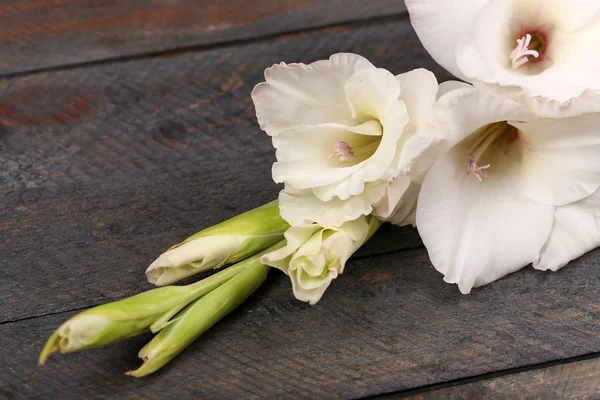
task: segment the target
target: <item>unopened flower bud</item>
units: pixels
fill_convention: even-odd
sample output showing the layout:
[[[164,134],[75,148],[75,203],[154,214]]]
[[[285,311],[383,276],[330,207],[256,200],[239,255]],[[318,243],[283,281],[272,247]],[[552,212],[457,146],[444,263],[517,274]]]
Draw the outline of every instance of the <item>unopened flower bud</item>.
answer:
[[[288,275],[291,281],[294,295],[299,300],[314,304],[318,302],[333,279],[343,272],[346,262],[375,232],[381,226],[381,221],[371,216],[362,216],[355,220],[346,222],[340,227],[328,228],[315,224],[291,227],[285,232],[286,246],[278,250],[265,254],[261,259],[262,263],[279,269]]]
[[[146,274],[149,282],[160,286],[170,284],[206,270],[237,262],[257,253],[282,239],[284,231],[290,226],[280,217],[278,203],[274,201],[263,206],[239,215],[221,223],[206,229],[194,235],[160,255],[147,269]]]

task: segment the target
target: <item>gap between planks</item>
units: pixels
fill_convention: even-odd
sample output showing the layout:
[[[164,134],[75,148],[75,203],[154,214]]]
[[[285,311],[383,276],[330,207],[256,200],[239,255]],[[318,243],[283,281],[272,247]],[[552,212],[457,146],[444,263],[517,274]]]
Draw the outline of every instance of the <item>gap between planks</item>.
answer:
[[[61,71],[92,67],[115,63],[124,63],[130,61],[141,60],[151,58],[170,57],[192,52],[200,52],[256,43],[264,41],[275,41],[285,39],[296,36],[326,33],[332,31],[344,28],[356,28],[381,23],[406,20],[409,18],[407,11],[383,16],[378,16],[357,20],[344,21],[332,24],[307,28],[303,28],[281,32],[274,34],[259,35],[251,38],[226,40],[209,44],[189,45],[160,51],[150,52],[144,52],[137,54],[123,56],[111,57],[101,59],[40,68],[23,71],[0,74],[0,79],[8,79],[50,72]]]
[[[370,399],[375,400],[399,400],[415,396],[424,395],[438,390],[460,386],[478,382],[492,380],[518,374],[547,369],[548,368],[576,363],[596,359],[600,362],[600,352],[594,352],[562,359],[527,365],[519,367],[505,369],[496,371],[448,381],[419,387],[410,389],[381,394],[374,396],[370,396],[359,398],[362,400]]]

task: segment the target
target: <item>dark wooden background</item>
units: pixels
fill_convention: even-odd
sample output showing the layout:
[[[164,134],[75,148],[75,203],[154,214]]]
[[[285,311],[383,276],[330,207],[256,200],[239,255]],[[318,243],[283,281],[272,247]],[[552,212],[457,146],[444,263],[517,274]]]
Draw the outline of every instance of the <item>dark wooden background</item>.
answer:
[[[269,180],[274,153],[266,136],[258,129],[249,95],[265,68],[276,62],[312,62],[336,52],[355,52],[396,73],[423,66],[433,70],[441,81],[451,78],[422,49],[400,0],[131,0],[5,0],[0,3],[0,294],[0,398],[357,398],[373,396],[390,399],[475,398],[600,398],[600,251],[592,252],[555,274],[526,269],[464,297],[432,268],[415,230],[385,227],[360,252],[317,305],[312,307],[294,300],[287,278],[274,270],[258,293],[153,377],[136,380],[122,374],[140,364],[136,354],[149,337],[138,337],[109,347],[71,355],[51,357],[45,367],[36,367],[36,359],[47,337],[62,322],[81,309],[148,290],[143,273],[150,261],[166,248],[198,230],[273,199],[279,188]]]

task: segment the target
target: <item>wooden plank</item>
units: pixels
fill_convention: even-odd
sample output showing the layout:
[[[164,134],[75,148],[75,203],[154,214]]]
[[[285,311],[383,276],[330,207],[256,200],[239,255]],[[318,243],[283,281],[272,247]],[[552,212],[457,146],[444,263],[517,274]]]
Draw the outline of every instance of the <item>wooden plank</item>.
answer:
[[[4,366],[0,382],[0,392],[9,398],[34,396],[44,398],[60,393],[62,398],[83,398],[105,396],[120,398],[209,398],[214,399],[253,398],[355,398],[392,392],[508,369],[579,356],[600,350],[598,307],[600,251],[595,251],[555,274],[526,269],[464,296],[454,286],[443,283],[440,275],[430,267],[425,250],[414,251],[353,261],[315,307],[300,303],[292,298],[287,278],[274,270],[263,288],[244,305],[210,331],[161,372],[147,379],[135,380],[122,373],[139,365],[136,354],[148,337],[136,338],[105,348],[64,356],[52,356],[45,367],[35,368],[36,358],[47,336],[72,312],[0,325],[3,349],[0,353],[0,365]]]
[[[14,320],[86,307],[137,293],[150,288],[143,273],[151,261],[163,251],[197,231],[276,198],[279,187],[271,182],[270,165],[273,154],[259,158],[230,161],[182,175],[167,173],[118,185],[108,182],[92,186],[73,187],[59,190],[53,187],[23,190],[4,197],[0,231],[8,233],[2,241],[0,252],[3,266],[0,270],[0,322]],[[364,256],[420,246],[421,242],[414,229],[388,227],[356,255]]]
[[[249,39],[333,24],[401,13],[405,11],[404,1],[398,0],[371,0],[367,2],[359,0],[181,0],[124,1],[104,0],[87,1],[69,0],[7,0],[0,5],[0,74],[7,74],[38,69],[169,50],[186,47]]]
[[[199,229],[274,198],[278,189],[270,181],[269,168],[274,156],[268,137],[258,128],[249,94],[254,84],[262,80],[263,68],[281,60],[310,62],[338,51],[352,51],[364,54],[378,64],[398,72],[424,65],[433,67],[441,78],[447,78],[420,46],[407,20],[293,36],[278,40],[159,59],[142,60],[0,80],[0,193],[0,227],[4,235],[0,255],[4,268],[0,268],[0,320],[9,321],[84,307],[138,292],[147,287],[141,275],[150,260],[172,244]],[[378,240],[379,252],[410,248],[421,244],[414,231],[402,230],[400,241],[394,234]]]
[[[262,68],[280,60],[308,62],[341,50],[362,53],[378,65],[396,72],[433,64],[420,45],[406,20],[285,37],[276,41],[255,43],[159,59],[148,59],[0,80],[0,174],[2,239],[0,281],[3,348],[0,352],[0,393],[8,398],[26,396],[80,398],[103,395],[124,398],[156,397],[265,398],[279,397],[348,398],[398,391],[500,370],[600,352],[598,308],[600,252],[592,252],[556,274],[524,270],[464,297],[431,268],[424,249],[354,260],[315,308],[293,301],[287,279],[275,272],[256,296],[182,355],[175,364],[153,378],[135,381],[120,374],[137,365],[135,354],[145,339],[135,339],[108,348],[52,359],[45,369],[33,367],[44,340],[71,313],[66,311],[131,294],[147,287],[140,276],[148,261],[162,249],[197,229],[271,199],[277,191],[267,174],[273,154],[267,138],[257,128],[248,94],[255,83],[261,80]],[[386,241],[395,245],[398,235],[413,231],[390,229]],[[368,250],[365,256],[399,248]],[[433,67],[441,79],[449,76]]]
[[[193,173],[195,168],[226,164],[227,160],[262,156],[272,152],[269,138],[258,128],[250,95],[253,86],[263,80],[263,69],[277,62],[308,62],[325,58],[336,52],[354,52],[364,55],[377,65],[398,73],[419,67],[431,68],[442,81],[451,76],[435,64],[420,44],[407,19],[403,20],[358,27],[322,31],[314,34],[293,35],[277,40],[162,58],[139,60],[0,80],[0,190],[54,186],[59,187],[81,184],[88,185],[106,181],[126,181],[151,174],[172,173],[178,174]]]
[[[595,358],[588,360],[580,361],[522,372],[436,390],[429,391],[407,396],[393,395],[381,397],[381,399],[421,400],[446,399],[450,400],[467,399],[536,399],[552,400],[581,399],[595,399],[600,398],[600,358]]]

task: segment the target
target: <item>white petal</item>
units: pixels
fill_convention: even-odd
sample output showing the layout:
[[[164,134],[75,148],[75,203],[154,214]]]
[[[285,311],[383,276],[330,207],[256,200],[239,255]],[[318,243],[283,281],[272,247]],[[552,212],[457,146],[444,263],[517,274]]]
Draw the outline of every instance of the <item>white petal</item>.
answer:
[[[489,169],[488,178],[480,183],[475,177],[466,175],[467,157],[460,148],[455,148],[437,161],[428,174],[420,192],[417,209],[417,227],[435,268],[444,274],[446,282],[457,283],[462,293],[469,293],[471,288],[487,284],[523,267],[536,259],[550,232],[552,225],[554,207],[540,205],[516,193],[517,164],[504,157],[502,151],[492,162],[493,168]]]
[[[440,127],[447,130],[446,143],[448,149],[481,127],[494,122],[507,121],[528,121],[537,119],[528,109],[507,97],[488,89],[472,88],[464,88],[451,91],[439,99],[436,105],[433,117]]]
[[[419,193],[421,189],[421,185],[416,183],[411,183],[407,190],[403,195],[401,200],[397,205],[388,221],[389,222],[395,225],[404,226],[409,225],[416,226],[416,212]]]
[[[392,181],[387,185],[387,189],[385,195],[377,203],[373,204],[373,212],[372,214],[381,220],[386,220],[391,216],[406,192],[411,182],[409,178],[405,176],[406,177],[400,177]]]
[[[530,1],[515,1],[515,13],[534,20],[541,18],[549,22],[553,22],[556,26],[567,31],[573,31],[581,28],[594,18],[600,9],[600,4],[595,0],[540,0]]]
[[[584,199],[577,203],[579,204],[586,207],[591,208],[596,208],[600,209],[600,191],[596,192],[590,196]]]
[[[261,257],[261,263],[274,267],[289,275],[289,264],[291,257],[311,236],[322,228],[317,225],[303,225],[301,226],[291,227],[285,232],[284,236],[287,241],[284,247],[266,254]]]
[[[523,92],[516,93],[509,95],[521,104],[525,105],[534,113],[539,117],[544,118],[565,118],[582,115],[583,114],[600,112],[600,96],[593,91],[587,90],[581,96],[571,99],[566,102],[561,102],[548,98],[536,96],[530,96]]]
[[[488,2],[468,25],[470,29],[464,35],[456,48],[456,63],[461,72],[467,77],[467,81],[475,79],[490,83],[497,83],[500,76],[507,76],[518,75],[518,72],[506,68],[509,60],[509,30],[512,13],[512,0],[495,0]]]
[[[348,78],[357,71],[375,67],[361,56],[350,54],[337,54],[332,56],[327,60],[318,61],[309,65],[301,64],[288,64],[283,63],[274,65],[265,71],[266,82],[257,85],[252,92],[252,98],[254,102],[259,123],[262,129],[272,136],[278,135],[283,131],[293,126],[301,124],[317,124],[351,119],[351,111],[347,102],[344,87]]]
[[[400,85],[400,98],[406,105],[409,117],[409,126],[414,126],[419,124],[428,120],[432,109],[437,97],[438,89],[438,84],[437,80],[432,72],[425,69],[416,69],[412,71],[395,76]]]
[[[579,202],[568,205],[556,207],[554,218],[554,224],[548,240],[541,252],[539,259],[532,264],[536,269],[556,271],[564,266],[569,262],[592,250],[600,245],[600,209],[587,206],[584,202]],[[600,201],[600,193],[596,194],[596,201]]]
[[[279,197],[280,212],[283,219],[293,226],[309,224],[315,222],[321,225],[329,227],[339,227],[345,222],[354,220],[358,218],[362,215],[369,215],[372,211],[372,204],[376,203],[386,194],[387,182],[374,182],[366,185],[364,190],[359,196],[353,196],[346,200],[341,200],[338,198],[333,198],[328,201],[323,201],[314,195],[311,190],[298,190],[288,186],[280,192]]]
[[[384,69],[365,69],[355,72],[348,80],[345,86],[348,102],[353,111],[354,118],[364,116],[371,118],[384,119],[390,107],[393,103],[397,102],[400,94],[400,87],[393,74]]]
[[[538,76],[547,87],[543,87],[541,81],[536,88],[540,95],[548,97],[548,93],[552,92],[556,83],[563,83],[571,86],[562,97],[554,97],[558,100],[564,101],[578,96],[587,89],[600,89],[600,54],[592,49],[600,48],[600,18],[589,32],[575,32],[556,36],[557,45],[552,52],[553,65]]]
[[[464,82],[458,81],[446,81],[439,84],[437,96],[438,99],[445,95],[446,94],[452,91],[462,89],[468,89],[473,87],[472,85]]]
[[[575,117],[560,119],[545,119],[526,124],[518,123],[510,123],[520,130],[520,135],[524,141],[521,180],[521,190],[524,195],[540,203],[555,205],[563,205],[580,200],[594,193],[600,186],[600,114],[595,113]]]
[[[375,120],[369,120],[357,125],[349,125],[341,123],[328,123],[318,125],[321,127],[325,127],[336,128],[341,130],[355,133],[368,136],[382,136],[383,132],[383,129],[380,123]]]
[[[480,11],[491,0],[404,0],[409,11],[412,24],[424,46],[434,59],[438,63],[458,78],[465,79],[456,63],[456,53],[458,44],[462,37],[471,25],[473,20]]]

